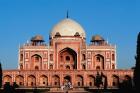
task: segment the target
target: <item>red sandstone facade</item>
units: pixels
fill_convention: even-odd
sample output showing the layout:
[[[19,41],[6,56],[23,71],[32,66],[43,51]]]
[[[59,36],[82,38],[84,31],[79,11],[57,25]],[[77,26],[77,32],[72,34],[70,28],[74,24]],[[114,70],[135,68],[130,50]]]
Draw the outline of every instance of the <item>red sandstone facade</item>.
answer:
[[[49,40],[50,40],[49,44],[45,44],[44,40],[42,36],[38,35],[32,38],[31,38],[30,42],[26,43],[19,48],[19,60],[18,69],[16,70],[4,70],[3,77],[3,84],[6,82],[10,82],[12,85],[12,82],[16,82],[18,84],[22,87],[35,87],[33,86],[42,87],[59,87],[63,85],[66,81],[66,80],[70,81],[73,87],[85,87],[87,86],[91,87],[95,87],[95,79],[97,72],[101,73],[105,76],[103,79],[103,84],[106,78],[107,79],[108,87],[116,87],[119,80],[121,82],[124,78],[131,79],[133,75],[133,71],[131,70],[125,70],[117,69],[116,60],[116,48],[115,46],[110,44],[101,37],[97,35],[92,37],[90,46],[86,44],[86,37],[85,32],[81,26],[76,22],[71,19],[68,18],[63,20],[56,25],[55,25],[50,34]]]

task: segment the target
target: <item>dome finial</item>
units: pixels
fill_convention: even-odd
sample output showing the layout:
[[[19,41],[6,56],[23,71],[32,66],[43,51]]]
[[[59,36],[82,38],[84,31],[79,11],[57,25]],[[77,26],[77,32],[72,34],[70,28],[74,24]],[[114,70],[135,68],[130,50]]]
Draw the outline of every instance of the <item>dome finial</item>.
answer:
[[[66,18],[69,18],[69,11],[67,9],[67,14]]]

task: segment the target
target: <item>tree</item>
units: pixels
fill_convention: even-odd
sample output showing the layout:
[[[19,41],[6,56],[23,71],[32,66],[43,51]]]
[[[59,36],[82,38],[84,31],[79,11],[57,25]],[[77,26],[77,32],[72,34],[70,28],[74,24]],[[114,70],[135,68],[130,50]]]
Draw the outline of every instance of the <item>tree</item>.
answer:
[[[9,82],[6,82],[4,85],[3,93],[15,93],[15,92],[12,86],[11,86]]]
[[[2,86],[2,67],[0,62],[0,89]]]
[[[103,84],[102,80],[102,76],[98,74],[100,73],[98,71],[95,79],[95,84],[97,87],[98,89],[102,83]]]
[[[134,93],[132,87],[132,79],[129,77],[125,77],[125,78],[119,85],[119,87],[120,93]],[[139,92],[138,91],[138,93],[139,93]]]
[[[136,62],[134,72],[134,80],[135,88],[137,92],[138,93],[140,93],[140,79],[139,81],[140,77],[140,31],[138,34],[137,41],[137,45],[136,54],[136,58],[135,56]]]

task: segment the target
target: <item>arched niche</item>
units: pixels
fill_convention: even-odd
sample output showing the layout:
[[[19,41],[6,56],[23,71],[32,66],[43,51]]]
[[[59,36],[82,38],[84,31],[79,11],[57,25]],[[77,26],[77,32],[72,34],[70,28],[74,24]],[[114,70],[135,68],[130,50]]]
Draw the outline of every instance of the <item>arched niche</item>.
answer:
[[[66,47],[68,48],[65,48],[60,51],[59,50],[58,59],[58,63],[61,64],[69,65],[70,67],[70,69],[77,69],[77,54],[73,49]],[[62,68],[60,66],[62,65],[59,65],[59,68]]]

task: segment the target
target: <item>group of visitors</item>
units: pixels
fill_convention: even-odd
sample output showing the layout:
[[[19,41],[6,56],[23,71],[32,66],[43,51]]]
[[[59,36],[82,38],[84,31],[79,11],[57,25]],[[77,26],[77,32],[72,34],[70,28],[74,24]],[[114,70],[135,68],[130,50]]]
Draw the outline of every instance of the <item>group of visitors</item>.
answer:
[[[70,81],[66,79],[61,87],[62,90],[68,90],[73,88],[71,82]]]

